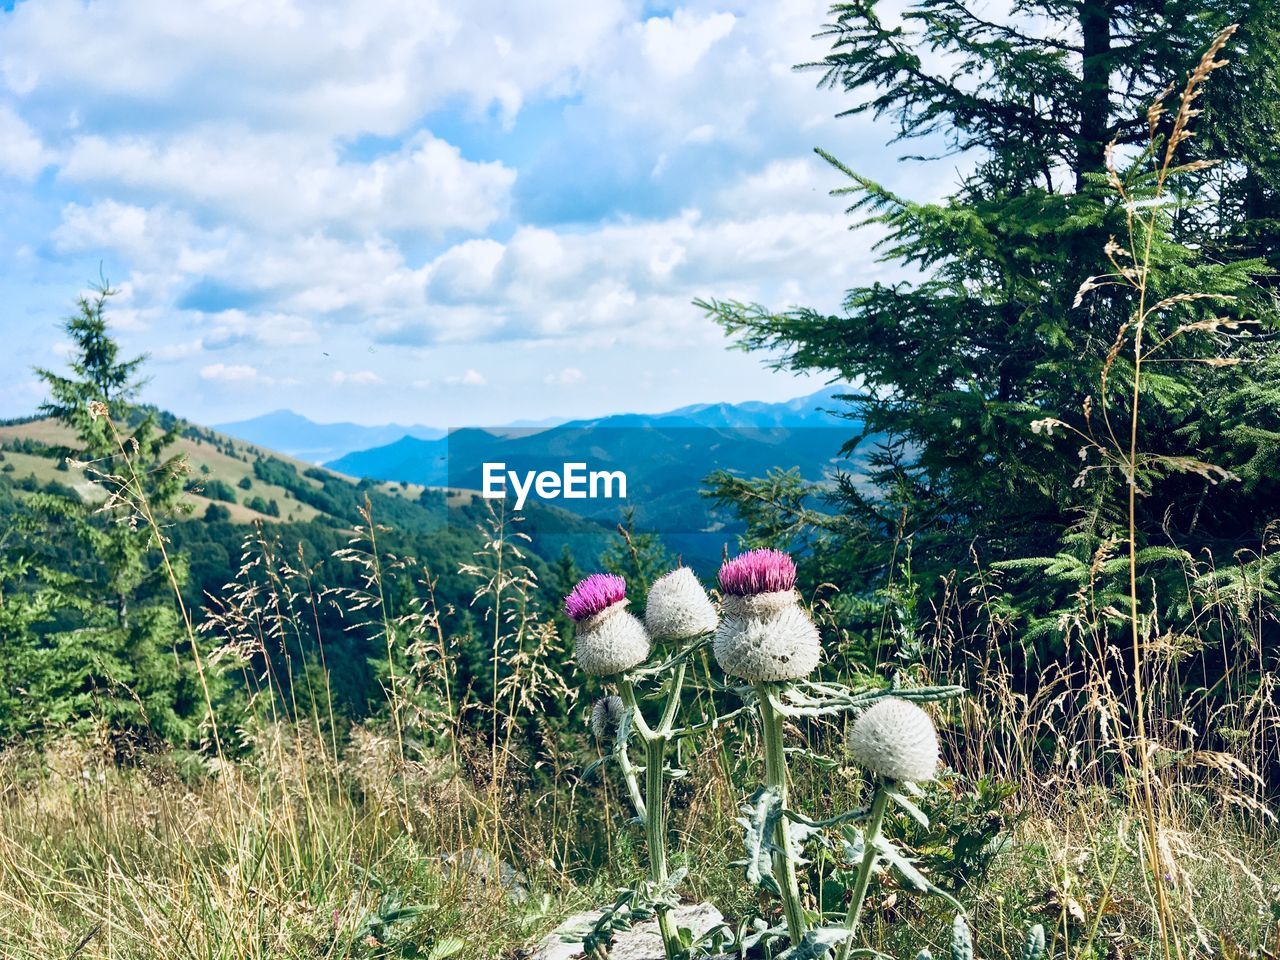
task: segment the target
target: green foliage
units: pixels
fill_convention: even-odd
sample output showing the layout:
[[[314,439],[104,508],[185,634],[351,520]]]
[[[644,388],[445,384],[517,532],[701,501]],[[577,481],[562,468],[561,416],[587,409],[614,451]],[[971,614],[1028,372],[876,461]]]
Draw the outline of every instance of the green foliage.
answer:
[[[1063,442],[1031,426],[1046,413],[1118,432],[1129,427],[1134,369],[1131,349],[1120,350],[1136,306],[1132,291],[1118,283],[1085,283],[1115,271],[1109,237],[1128,238],[1130,209],[1150,208],[1157,180],[1145,158],[1124,165],[1148,139],[1147,107],[1195,61],[1215,31],[1242,14],[1241,61],[1210,81],[1184,160],[1202,160],[1214,146],[1229,151],[1220,165],[1185,164],[1170,181],[1151,234],[1148,304],[1164,303],[1147,343],[1176,335],[1177,347],[1142,372],[1140,492],[1136,507],[1143,606],[1166,618],[1205,603],[1187,558],[1219,572],[1261,550],[1280,498],[1280,390],[1275,333],[1280,321],[1271,291],[1280,179],[1273,141],[1242,128],[1231,111],[1240,110],[1270,130],[1280,119],[1280,44],[1261,1],[1232,7],[1209,0],[1183,3],[1172,20],[1154,0],[1071,4],[1035,0],[1019,9],[1045,30],[990,23],[954,0],[916,0],[896,27],[884,23],[873,1],[834,6],[829,56],[807,67],[821,71],[820,85],[847,93],[847,113],[871,113],[894,122],[901,137],[966,152],[976,163],[947,198],[920,201],[875,182],[819,150],[849,184],[839,190],[862,225],[878,232],[878,254],[913,279],[853,286],[838,314],[710,300],[700,302],[746,350],[770,352],[774,366],[854,383],[844,400],[855,429],[845,451],[867,451],[869,483],[846,476],[823,488],[781,472],[755,481],[717,474],[712,495],[739,508],[752,544],[810,547],[809,583],[832,582],[845,593],[832,610],[852,637],[877,637],[852,651],[875,659],[904,597],[926,609],[958,572],[993,566],[1001,573],[982,602],[991,630],[1026,646],[1030,663],[1062,659],[1084,595],[1113,642],[1125,614],[1113,602],[1128,590],[1127,563],[1114,548],[1127,537],[1126,478],[1090,444]],[[1107,143],[1116,142],[1125,197],[1119,195],[1104,162]],[[1205,616],[1201,634],[1211,648],[1229,639]],[[1172,110],[1154,116],[1157,143],[1172,131]],[[913,563],[904,583],[900,572],[902,543],[911,543]],[[1277,584],[1258,580],[1258,601],[1277,599]]]
[[[187,490],[201,494],[211,500],[234,504],[237,500],[235,492],[231,485],[220,479],[215,478],[196,482],[192,481],[187,484]]]
[[[0,552],[0,742],[7,742],[26,731],[31,714],[40,708],[39,698],[49,678],[47,657],[42,657],[37,638],[40,624],[52,618],[59,599],[55,588],[39,582],[29,560],[16,553]],[[4,547],[7,537],[0,540],[0,547]]]
[[[247,508],[271,517],[280,517],[280,510],[278,502],[274,498],[269,501],[260,496],[256,495],[245,500],[244,504]]]
[[[218,503],[210,503],[206,509],[203,518],[206,523],[214,523],[229,522],[231,518],[230,510]]]
[[[15,512],[3,562],[26,582],[24,626],[10,642],[21,647],[18,659],[29,665],[27,710],[7,711],[0,724],[14,732],[97,723],[134,738],[191,742],[204,711],[189,658],[178,646],[181,633],[171,585],[184,579],[185,565],[181,555],[162,556],[153,519],[179,513],[184,476],[180,459],[167,451],[176,433],[160,427],[154,414],[134,407],[142,358],[121,360],[106,323],[106,305],[113,292],[104,285],[92,298],[81,298],[78,311],[63,326],[74,347],[67,376],[39,369],[52,397],[40,410],[75,430],[79,446],[61,453],[89,464],[90,475],[106,495],[105,504],[86,504],[68,486],[50,486],[30,496]]]
[[[958,783],[937,783],[916,799],[923,818],[906,818],[894,832],[919,854],[921,864],[938,884],[951,891],[980,885],[985,882],[995,858],[1005,849],[1017,820],[1011,813],[1011,799],[1016,787],[983,778],[966,787]]]

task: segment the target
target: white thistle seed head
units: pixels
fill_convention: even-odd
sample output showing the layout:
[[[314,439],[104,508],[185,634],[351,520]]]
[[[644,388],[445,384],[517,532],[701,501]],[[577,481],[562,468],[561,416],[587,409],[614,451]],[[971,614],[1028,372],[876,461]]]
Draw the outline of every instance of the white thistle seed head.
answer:
[[[927,782],[935,778],[940,756],[938,736],[933,722],[927,713],[917,705],[897,698],[886,698],[878,702],[858,717],[849,735],[849,746],[856,761],[871,773],[891,781]]]
[[[591,712],[589,724],[591,732],[599,741],[611,736],[616,736],[619,723],[621,719],[624,706],[622,699],[616,695],[610,695],[599,698],[594,704]]]
[[[733,615],[730,611],[739,609],[737,605],[726,602],[725,615],[713,640],[713,650],[718,663],[725,673],[752,682],[789,680],[804,678],[817,667],[821,651],[819,632],[809,616],[791,597],[792,601],[764,615]]]
[[[609,606],[600,612],[578,622],[576,626],[576,660],[585,673],[596,676],[610,676],[624,672],[642,663],[648,658],[650,650],[650,638],[643,624],[625,608],[627,601],[623,600]]]
[[[684,640],[715,630],[720,620],[715,608],[693,571],[686,567],[680,567],[655,581],[648,594],[645,613],[645,623],[651,636],[655,638]]]

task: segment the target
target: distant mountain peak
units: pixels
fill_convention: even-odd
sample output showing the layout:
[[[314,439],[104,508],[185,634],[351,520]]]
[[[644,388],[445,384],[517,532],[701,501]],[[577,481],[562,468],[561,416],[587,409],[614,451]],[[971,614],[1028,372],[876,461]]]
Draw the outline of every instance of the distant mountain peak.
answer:
[[[835,403],[832,398],[851,389],[846,385],[835,384],[782,402],[752,401],[733,403],[724,401],[694,404],[655,414],[619,413],[591,418],[565,418],[521,419],[508,424],[484,426],[492,435],[513,436],[568,426],[605,425],[619,427],[651,426],[659,421],[670,428],[685,420],[689,426],[730,428],[824,426],[834,421],[823,411]],[[290,409],[282,408],[248,419],[215,425],[215,429],[233,437],[313,463],[327,463],[394,444],[403,449],[405,439],[429,441],[444,437],[447,431],[439,427],[397,424],[365,425],[349,422],[320,423]]]
[[[214,429],[241,440],[278,451],[298,459],[320,464],[360,450],[384,445],[406,437],[428,440],[444,436],[444,430],[428,426],[391,424],[370,426],[350,422],[318,423],[292,410],[280,409],[245,420],[215,425]]]

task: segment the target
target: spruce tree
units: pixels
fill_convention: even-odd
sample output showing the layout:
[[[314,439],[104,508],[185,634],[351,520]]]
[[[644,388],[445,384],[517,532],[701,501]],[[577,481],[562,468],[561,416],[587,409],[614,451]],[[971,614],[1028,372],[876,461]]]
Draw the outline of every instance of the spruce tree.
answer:
[[[143,357],[123,359],[107,324],[106,307],[114,292],[104,284],[91,296],[80,298],[77,311],[63,323],[72,348],[68,374],[37,369],[51,396],[39,410],[74,432],[75,440],[61,453],[83,468],[99,492],[84,499],[43,493],[31,498],[40,529],[28,541],[46,589],[57,593],[54,616],[38,637],[46,686],[39,694],[43,725],[56,727],[96,722],[134,738],[191,741],[204,705],[190,662],[188,645],[175,605],[175,589],[185,578],[185,559],[173,553],[165,563],[158,549],[165,522],[182,511],[183,459],[171,451],[178,427],[161,430],[155,413],[136,406]]]
[[[1216,33],[1241,14],[1240,61],[1209,83],[1188,161],[1228,149],[1227,164],[1189,171],[1178,180],[1180,194],[1154,245],[1156,296],[1196,291],[1236,298],[1181,303],[1175,320],[1189,324],[1216,314],[1258,322],[1260,331],[1275,331],[1277,310],[1269,290],[1276,251],[1277,167],[1273,137],[1280,111],[1275,97],[1279,43],[1264,1],[1228,5],[1211,0],[1025,0],[1008,22],[989,22],[959,0],[915,0],[892,26],[871,0],[832,7],[831,54],[805,68],[820,71],[820,85],[846,94],[848,114],[869,113],[895,124],[898,142],[919,142],[963,155],[973,166],[945,200],[926,203],[895,193],[823,153],[849,180],[850,210],[883,232],[878,253],[920,279],[852,286],[839,314],[718,301],[699,301],[746,350],[772,350],[780,368],[817,373],[858,385],[843,410],[858,427],[847,447],[869,458],[871,484],[843,481],[825,513],[797,506],[817,491],[783,474],[755,482],[717,476],[715,492],[724,501],[747,503],[756,540],[810,540],[817,576],[864,594],[887,580],[904,539],[913,543],[913,575],[928,587],[954,569],[1073,552],[1087,567],[1091,550],[1121,530],[1119,479],[1091,473],[1081,485],[1076,449],[1030,430],[1036,418],[1099,404],[1101,370],[1132,308],[1123,291],[1102,288],[1077,305],[1077,293],[1087,278],[1111,271],[1106,241],[1125,230],[1125,213],[1105,169],[1110,144],[1123,165],[1150,137],[1147,109],[1168,84],[1180,82]],[[1150,478],[1140,505],[1144,545],[1166,545],[1230,563],[1235,551],[1258,546],[1280,492],[1275,481],[1277,409],[1274,350],[1266,336],[1189,339],[1181,363],[1150,369],[1142,411],[1143,448],[1160,458],[1193,452],[1244,477],[1244,482],[1215,483],[1203,476],[1170,469]],[[1109,401],[1122,418],[1127,356],[1113,367]],[[1022,595],[1023,613],[1052,593],[1041,580]],[[1168,114],[1157,117],[1156,138],[1168,130]],[[1254,129],[1239,129],[1244,103]]]

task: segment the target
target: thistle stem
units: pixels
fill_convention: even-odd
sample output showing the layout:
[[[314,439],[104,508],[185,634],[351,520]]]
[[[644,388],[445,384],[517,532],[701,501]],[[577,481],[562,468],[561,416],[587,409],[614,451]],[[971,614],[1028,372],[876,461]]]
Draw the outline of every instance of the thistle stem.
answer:
[[[863,838],[864,851],[855,882],[845,924],[848,934],[840,949],[838,960],[848,960],[852,948],[853,936],[859,923],[871,877],[877,857],[875,841],[879,838],[890,794],[885,783],[881,781],[876,789]]]
[[[659,730],[665,734],[670,733],[680,704],[682,689],[688,663],[682,660],[677,666],[670,685],[667,701],[659,725]]]
[[[639,706],[631,680],[624,675],[617,679],[619,693],[625,705],[631,713],[634,725],[642,740],[647,743],[653,736],[653,732],[648,725]]]
[[[776,822],[772,856],[774,873],[778,883],[789,937],[792,945],[798,945],[807,931],[807,921],[800,899],[798,879],[790,848],[788,822],[785,813],[788,803],[787,773],[782,719],[772,705],[770,685],[759,683],[754,686],[759,700],[765,751],[766,786],[777,793],[781,810]]]
[[[683,679],[683,670],[674,679],[662,720],[657,731],[650,728],[644,718],[637,701],[631,681],[624,676],[618,679],[619,693],[630,712],[645,749],[645,794],[642,803],[650,881],[656,890],[666,887],[669,880],[667,864],[667,830],[665,810],[665,773],[666,749]],[[660,903],[655,905],[657,921],[667,960],[674,960],[681,948],[669,917],[669,906]]]
[[[666,856],[665,775],[666,739],[660,736],[646,742],[646,837],[649,856],[650,878],[656,888],[665,888],[669,879]],[[680,946],[672,928],[666,904],[660,903],[654,906],[667,960],[674,960]]]
[[[625,745],[620,745],[618,752],[618,759],[630,799],[637,816],[643,819],[646,815],[646,807],[640,788],[636,769],[632,763],[630,757],[629,748]]]

